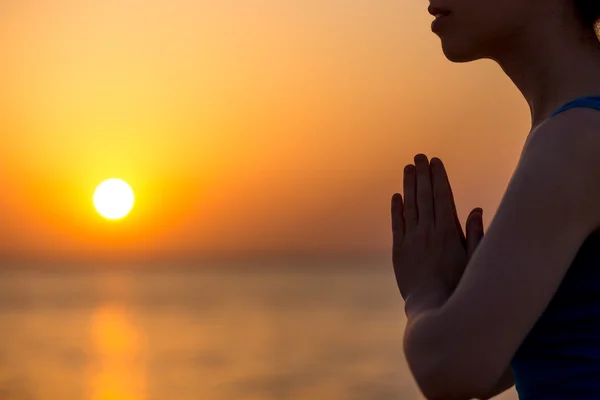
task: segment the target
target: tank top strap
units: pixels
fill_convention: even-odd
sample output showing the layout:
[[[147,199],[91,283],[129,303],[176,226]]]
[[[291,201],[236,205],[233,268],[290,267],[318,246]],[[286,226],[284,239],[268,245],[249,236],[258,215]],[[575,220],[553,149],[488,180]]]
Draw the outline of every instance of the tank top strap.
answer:
[[[567,103],[560,108],[549,117],[551,118],[561,113],[572,108],[580,107],[589,108],[600,110],[600,95],[595,96],[587,96],[578,98],[571,101]]]

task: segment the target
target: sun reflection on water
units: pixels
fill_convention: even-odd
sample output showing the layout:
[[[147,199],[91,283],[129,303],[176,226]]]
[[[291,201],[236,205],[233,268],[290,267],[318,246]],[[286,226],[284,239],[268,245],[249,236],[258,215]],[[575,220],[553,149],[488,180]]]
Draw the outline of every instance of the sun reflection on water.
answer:
[[[130,314],[127,309],[121,306],[108,304],[98,308],[93,314],[91,324],[91,338],[96,360],[90,372],[89,388],[90,392],[90,400],[141,400],[146,398],[145,367],[142,336],[133,322]]]

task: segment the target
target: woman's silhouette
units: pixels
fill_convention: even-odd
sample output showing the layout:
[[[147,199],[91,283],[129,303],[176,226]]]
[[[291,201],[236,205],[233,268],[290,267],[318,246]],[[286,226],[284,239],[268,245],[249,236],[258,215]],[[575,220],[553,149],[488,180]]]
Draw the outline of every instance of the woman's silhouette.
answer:
[[[404,170],[404,199],[399,193],[392,197],[393,263],[400,291],[405,301],[407,323],[404,338],[405,355],[418,386],[428,399],[488,399],[515,385],[521,400],[600,399],[600,111],[600,43],[595,28],[600,15],[600,0],[435,0],[428,10],[437,17],[431,29],[439,36],[445,56],[452,62],[467,62],[486,58],[496,61],[525,97],[531,111],[532,125],[519,161],[485,237],[479,208],[472,211],[466,225],[466,239],[456,215],[452,194],[442,161],[420,154]]]

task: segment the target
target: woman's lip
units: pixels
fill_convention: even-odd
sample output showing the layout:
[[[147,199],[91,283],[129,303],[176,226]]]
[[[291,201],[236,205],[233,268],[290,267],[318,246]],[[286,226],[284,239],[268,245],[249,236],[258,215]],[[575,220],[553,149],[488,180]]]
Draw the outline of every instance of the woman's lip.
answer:
[[[428,11],[431,15],[436,16],[436,15],[442,13],[440,14],[446,15],[450,14],[450,11],[442,8],[436,7],[430,5],[428,8]]]
[[[441,15],[441,14],[435,17],[437,18],[432,22],[431,29],[431,30],[435,32],[439,30],[448,19],[448,16],[450,15]]]

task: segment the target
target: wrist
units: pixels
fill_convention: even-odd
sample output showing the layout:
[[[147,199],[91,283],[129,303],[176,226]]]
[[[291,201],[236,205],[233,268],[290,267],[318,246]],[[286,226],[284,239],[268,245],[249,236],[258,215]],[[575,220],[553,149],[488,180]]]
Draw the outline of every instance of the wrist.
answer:
[[[429,310],[441,308],[447,301],[451,294],[447,289],[440,285],[429,285],[425,286],[422,286],[418,289],[413,291],[406,297],[405,304],[405,312],[408,318],[412,318],[421,313]]]

